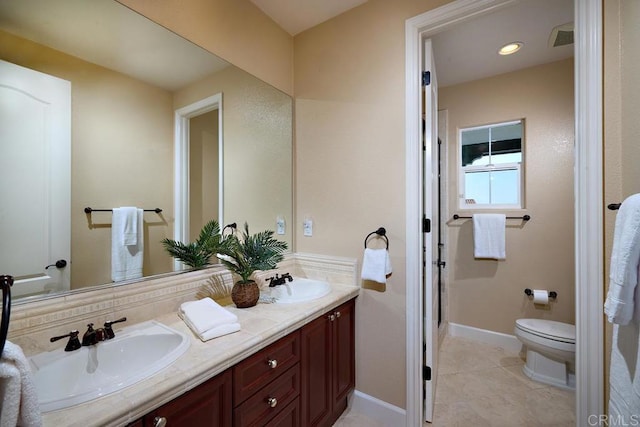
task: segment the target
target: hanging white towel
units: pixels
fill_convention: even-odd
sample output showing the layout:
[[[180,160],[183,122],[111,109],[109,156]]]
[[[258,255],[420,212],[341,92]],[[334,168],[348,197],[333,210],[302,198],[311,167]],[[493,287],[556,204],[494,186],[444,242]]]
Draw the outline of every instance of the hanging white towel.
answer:
[[[506,216],[503,214],[473,214],[474,253],[475,258],[485,258],[501,260],[506,259],[506,246],[505,242]]]
[[[638,279],[638,272],[640,261],[640,194],[636,194],[625,199],[621,205],[616,217],[613,245],[611,256],[610,279],[608,293],[604,307],[604,311],[608,318],[609,322],[624,325],[628,324],[634,315],[634,294]]]
[[[12,427],[16,426],[33,427],[42,426],[42,422],[37,393],[28,362],[19,346],[7,341],[0,362],[0,427]]]
[[[123,226],[122,237],[124,246],[136,246],[138,241],[138,209],[134,207],[123,207],[118,209],[118,216],[122,215]]]
[[[143,271],[144,233],[143,232],[143,210],[133,207],[113,208],[112,223],[112,281],[119,281],[139,278],[142,277]],[[134,229],[136,237],[132,237]],[[135,244],[130,243],[135,240]]]
[[[200,300],[186,302],[181,305],[178,314],[190,328],[203,342],[217,337],[239,331],[240,327],[237,316],[219,305],[210,298],[205,298]]]
[[[627,325],[614,324],[609,378],[609,415],[615,420],[619,420],[619,425],[632,425],[633,420],[639,421],[640,406],[640,362],[639,325],[635,322],[631,322]]]
[[[392,268],[389,254],[387,249],[377,249],[365,248],[364,252],[361,276],[362,280],[371,280],[380,283],[386,283],[386,276],[392,273]]]

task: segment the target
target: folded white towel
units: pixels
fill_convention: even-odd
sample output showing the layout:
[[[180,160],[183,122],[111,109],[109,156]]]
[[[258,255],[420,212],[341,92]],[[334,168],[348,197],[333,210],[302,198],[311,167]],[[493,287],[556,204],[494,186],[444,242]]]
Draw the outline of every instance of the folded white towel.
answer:
[[[112,281],[119,281],[140,278],[143,274],[143,258],[144,246],[143,223],[143,209],[129,207],[113,208],[112,223]],[[126,244],[133,240],[131,236],[135,228],[135,244]]]
[[[196,334],[201,335],[217,327],[228,324],[237,323],[238,319],[236,315],[223,308],[210,298],[205,298],[197,301],[191,301],[183,303],[179,309],[179,313],[185,322]]]
[[[23,426],[27,427],[34,426],[42,426],[42,422],[37,393],[28,362],[19,346],[7,341],[0,362],[0,426]]]
[[[503,214],[473,214],[473,221],[474,247],[474,258],[486,258],[502,260],[506,258],[505,239],[506,231],[506,216]]]
[[[377,249],[365,248],[364,252],[361,275],[362,280],[371,280],[380,283],[386,283],[386,276],[392,273],[392,268],[389,254],[387,249]]]
[[[198,338],[204,342],[218,337],[236,332],[240,330],[241,328],[239,323],[231,323],[223,324],[208,330],[202,333],[196,332],[192,326],[184,316],[184,314],[179,312],[179,315],[198,337]]]
[[[611,256],[610,281],[607,297],[604,307],[604,311],[608,318],[609,322],[624,325],[628,324],[634,315],[634,295],[638,280],[638,272],[640,261],[640,194],[636,194],[625,199],[621,205],[616,217],[613,245]]]

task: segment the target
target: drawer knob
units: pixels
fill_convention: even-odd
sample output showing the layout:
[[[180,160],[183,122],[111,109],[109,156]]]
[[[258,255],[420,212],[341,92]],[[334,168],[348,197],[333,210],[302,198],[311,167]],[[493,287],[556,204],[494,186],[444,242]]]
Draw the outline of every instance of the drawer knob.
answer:
[[[335,322],[336,316],[333,314],[332,314],[328,316],[328,319],[333,322],[334,320]]]
[[[340,318],[341,316],[341,315],[340,311],[336,311],[335,314],[336,318]]]
[[[167,425],[167,421],[165,417],[155,417],[154,419],[153,426],[156,427],[164,427]]]
[[[267,401],[268,405],[272,408],[275,408],[277,405],[277,399],[275,397],[271,397],[267,399]]]
[[[268,365],[271,369],[275,369],[276,368],[278,364],[277,360],[273,359],[269,359],[267,363]]]

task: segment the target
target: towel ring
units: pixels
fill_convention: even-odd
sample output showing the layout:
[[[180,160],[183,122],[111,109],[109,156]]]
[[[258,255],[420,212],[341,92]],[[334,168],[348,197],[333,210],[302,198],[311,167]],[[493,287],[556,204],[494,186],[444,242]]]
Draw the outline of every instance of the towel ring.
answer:
[[[387,236],[386,235],[386,230],[383,226],[377,229],[377,230],[370,233],[365,237],[364,242],[364,246],[366,250],[367,246],[367,242],[369,238],[370,237],[374,234],[376,234],[380,237],[384,238],[386,242],[386,248],[388,251],[389,247],[389,241]]]

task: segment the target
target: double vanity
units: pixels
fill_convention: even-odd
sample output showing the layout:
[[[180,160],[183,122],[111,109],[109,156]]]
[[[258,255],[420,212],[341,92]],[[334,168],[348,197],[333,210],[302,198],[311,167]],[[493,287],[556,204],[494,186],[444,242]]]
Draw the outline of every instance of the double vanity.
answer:
[[[350,261],[336,259],[333,266],[319,264],[311,258],[287,260],[294,276],[313,276],[330,283],[328,293],[305,296],[299,292],[300,301],[261,303],[249,309],[226,308],[238,316],[241,331],[204,342],[200,341],[177,315],[177,308],[182,302],[193,299],[196,292],[213,276],[211,271],[199,271],[171,277],[156,283],[143,282],[137,292],[126,297],[119,292],[134,292],[129,288],[111,288],[112,301],[90,304],[85,314],[80,307],[41,308],[28,313],[15,309],[11,329],[33,330],[30,334],[9,336],[13,341],[22,346],[34,365],[50,369],[34,369],[36,377],[44,374],[50,399],[42,402],[44,426],[133,425],[137,426],[174,425],[208,425],[331,425],[345,409],[349,392],[354,388],[355,371],[354,367],[355,299],[359,292],[351,274],[355,267]],[[97,322],[126,314],[128,321],[115,327],[116,338],[70,352],[63,352],[64,341],[42,346],[42,337],[55,335],[60,329],[43,327],[47,317],[70,317],[58,323]],[[74,394],[74,399],[60,399],[56,396]],[[213,271],[226,280],[225,272]]]

